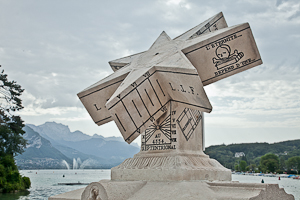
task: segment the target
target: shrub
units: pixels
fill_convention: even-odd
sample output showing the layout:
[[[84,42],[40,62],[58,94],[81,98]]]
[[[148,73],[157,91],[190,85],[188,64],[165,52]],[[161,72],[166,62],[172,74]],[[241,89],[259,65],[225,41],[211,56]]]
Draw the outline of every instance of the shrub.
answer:
[[[29,178],[27,177],[22,177],[22,180],[24,184],[25,189],[29,189],[31,186],[31,182]]]
[[[11,183],[19,183],[21,180],[20,181],[21,177],[18,171],[12,171],[8,172],[8,173],[6,177],[7,181]]]
[[[30,179],[27,177],[22,177],[19,172],[12,156],[11,155],[7,155],[7,156],[0,157],[0,192],[4,192],[5,193],[18,191],[23,190],[30,188],[31,184]]]

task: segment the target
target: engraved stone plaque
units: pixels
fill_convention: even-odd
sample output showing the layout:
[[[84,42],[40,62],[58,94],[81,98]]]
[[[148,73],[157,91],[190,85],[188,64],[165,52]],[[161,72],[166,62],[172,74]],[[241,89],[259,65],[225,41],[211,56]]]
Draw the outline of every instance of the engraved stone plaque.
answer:
[[[262,64],[262,61],[253,37],[249,24],[245,22],[245,24],[219,30],[209,34],[204,37],[199,37],[193,40],[199,40],[197,41],[193,41],[194,45],[186,44],[189,46],[183,49],[182,51],[196,68],[204,86],[253,67]]]
[[[167,111],[141,134],[141,151],[148,152],[160,152],[174,150],[184,150],[201,151],[202,149],[201,135],[203,127],[201,122],[203,113],[198,110],[193,109],[185,107],[185,104],[179,103],[175,101],[170,101],[166,106]],[[198,135],[193,133],[198,132]]]

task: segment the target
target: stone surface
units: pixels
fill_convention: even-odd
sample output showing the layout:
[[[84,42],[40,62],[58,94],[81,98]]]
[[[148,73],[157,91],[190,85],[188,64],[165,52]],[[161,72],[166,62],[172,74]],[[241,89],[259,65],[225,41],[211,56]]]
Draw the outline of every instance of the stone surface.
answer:
[[[218,30],[206,35],[187,42],[182,51],[197,70],[204,86],[253,67],[262,64],[262,61],[255,42],[249,24],[245,23],[240,25],[235,26]]]
[[[235,182],[217,181],[162,181],[158,182],[148,181],[115,181],[104,180],[90,184],[80,195],[75,197],[75,194],[67,193],[49,198],[49,200],[69,200],[73,199],[92,200],[142,200],[158,200],[162,199],[183,200],[241,200],[270,200],[268,199],[277,200],[294,200],[293,195],[285,193],[285,191],[276,184],[271,184],[251,183],[253,184]]]
[[[80,188],[82,189],[79,189],[72,191],[61,194],[54,196],[48,198],[48,200],[69,200],[67,199],[72,200],[80,200],[81,198],[82,193],[84,192],[85,188]]]
[[[111,180],[120,180],[129,181],[138,180],[161,181],[173,181],[196,180],[217,180],[224,181],[222,180],[231,181],[231,171],[222,166],[219,162],[213,159],[208,158],[208,156],[190,155],[182,154],[184,155],[154,155],[141,156],[137,154],[134,158],[130,158],[124,161],[123,163],[116,167],[112,168],[111,175]]]
[[[175,102],[180,102],[186,106],[206,112],[210,112],[212,108],[203,88],[201,81],[195,69],[189,69],[170,67],[164,67],[156,66],[146,70],[146,72],[142,69],[143,74],[140,78],[137,74],[139,70],[131,72],[126,79],[131,77],[134,82],[130,82],[129,87],[125,84],[120,86],[115,93],[122,90],[116,97],[112,96],[110,101],[108,101],[107,106],[111,113],[113,118],[122,134],[126,142],[130,143],[156,121],[166,112],[168,111],[169,106],[168,104],[171,100]],[[137,80],[132,77],[139,77]]]
[[[130,181],[137,180],[165,181],[170,180],[176,181],[189,180],[222,180],[231,181],[231,171],[222,166],[218,161],[211,159],[203,153],[203,113],[198,110],[192,109],[183,103],[175,101],[170,101],[166,107],[167,111],[150,126],[146,131],[142,133],[141,151],[132,158],[126,159],[123,163],[111,169],[111,180],[126,180]]]
[[[166,153],[170,152],[175,153],[189,153],[201,155],[204,155],[202,150],[203,148],[202,144],[203,140],[203,114],[204,113],[194,108],[196,106],[188,105],[184,103],[176,101],[170,101],[166,106],[166,112],[143,132],[141,136],[141,153],[139,154],[144,154],[148,152],[153,153]],[[185,86],[184,94],[185,93],[192,93],[190,89],[192,87],[191,85]],[[183,93],[181,90],[180,93]]]

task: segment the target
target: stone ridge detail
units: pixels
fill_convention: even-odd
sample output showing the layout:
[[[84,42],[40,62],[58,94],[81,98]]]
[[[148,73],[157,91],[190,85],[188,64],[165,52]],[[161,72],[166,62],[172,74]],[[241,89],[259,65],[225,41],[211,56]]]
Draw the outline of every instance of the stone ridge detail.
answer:
[[[229,170],[224,167],[217,161],[213,159],[200,157],[201,156],[159,156],[151,157],[153,156],[149,157],[141,157],[129,158],[127,159],[122,163],[118,166],[117,166],[112,169],[175,169],[179,168],[192,169],[208,169],[213,170],[213,168],[216,168],[220,170],[228,171]]]
[[[231,181],[231,170],[227,169],[221,165],[217,160],[211,159],[205,155],[186,154],[164,155],[142,155],[139,153],[133,158],[126,159],[122,164],[111,169],[111,180],[116,181],[185,181],[206,180]]]

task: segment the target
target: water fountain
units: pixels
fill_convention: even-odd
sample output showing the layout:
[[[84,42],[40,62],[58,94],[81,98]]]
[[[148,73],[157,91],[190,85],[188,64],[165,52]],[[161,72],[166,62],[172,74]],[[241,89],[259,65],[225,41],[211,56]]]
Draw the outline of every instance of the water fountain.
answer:
[[[67,160],[62,160],[62,164],[63,164],[67,167],[68,171],[70,169],[69,164],[65,161]]]
[[[73,171],[75,169],[79,169],[81,164],[82,164],[81,159],[78,157],[77,159],[73,158]]]

